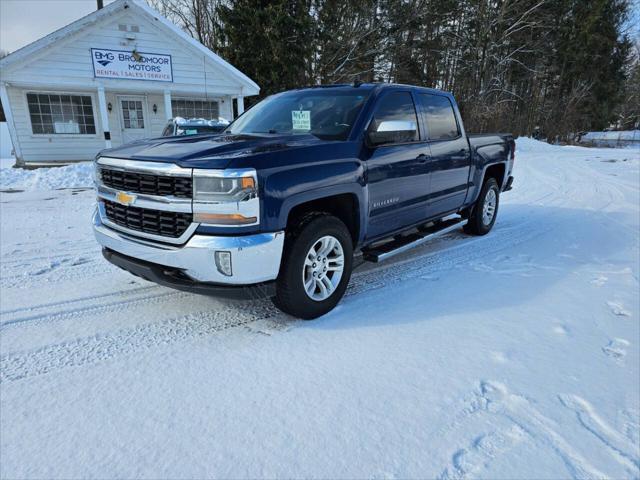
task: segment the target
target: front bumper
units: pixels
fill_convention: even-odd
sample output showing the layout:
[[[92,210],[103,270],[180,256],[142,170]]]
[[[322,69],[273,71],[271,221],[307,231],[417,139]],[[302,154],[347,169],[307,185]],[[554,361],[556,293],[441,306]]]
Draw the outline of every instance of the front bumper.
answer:
[[[182,270],[151,263],[123,255],[107,248],[103,248],[103,256],[111,263],[137,276],[164,286],[192,293],[216,296],[231,299],[259,299],[273,297],[275,293],[275,281],[266,282],[249,285],[224,285],[216,283],[195,281],[186,276]]]
[[[103,224],[97,208],[93,218],[93,227],[97,241],[109,252],[115,252],[131,260],[137,260],[158,267],[167,267],[173,272],[180,272],[180,278],[191,283],[204,282],[228,287],[253,285],[275,280],[278,275],[284,243],[284,232],[263,233],[243,236],[211,236],[194,234],[184,245],[170,245],[132,236],[109,227]],[[231,252],[232,275],[228,276],[217,270],[215,259],[215,251]],[[126,269],[123,265],[112,262]],[[162,282],[149,278],[158,283]],[[105,255],[111,262],[110,257]]]

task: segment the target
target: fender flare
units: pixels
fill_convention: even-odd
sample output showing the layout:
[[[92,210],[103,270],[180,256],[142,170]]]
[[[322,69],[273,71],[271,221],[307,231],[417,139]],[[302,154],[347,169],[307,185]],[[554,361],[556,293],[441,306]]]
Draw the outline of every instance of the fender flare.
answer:
[[[359,216],[359,235],[358,242],[362,241],[366,232],[367,198],[367,191],[363,186],[358,183],[348,183],[322,187],[311,190],[300,192],[285,199],[281,206],[278,219],[278,224],[280,229],[285,229],[291,210],[300,205],[309,202],[340,195],[349,194],[355,196],[358,204]]]
[[[488,169],[496,165],[503,165],[505,169],[505,173],[502,184],[500,186],[501,191],[507,179],[508,162],[502,160],[492,161],[491,159],[487,159],[478,154],[484,161],[481,169],[476,168],[474,174],[472,190],[472,194],[470,195],[465,203],[470,204],[474,204],[478,198]]]

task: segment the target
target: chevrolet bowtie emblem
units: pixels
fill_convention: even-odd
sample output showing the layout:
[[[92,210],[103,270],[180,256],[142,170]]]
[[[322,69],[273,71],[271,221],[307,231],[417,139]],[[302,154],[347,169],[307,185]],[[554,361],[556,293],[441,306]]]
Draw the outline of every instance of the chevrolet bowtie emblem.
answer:
[[[116,201],[121,204],[127,206],[132,205],[135,201],[136,197],[135,195],[124,193],[126,192],[119,191],[116,195]]]

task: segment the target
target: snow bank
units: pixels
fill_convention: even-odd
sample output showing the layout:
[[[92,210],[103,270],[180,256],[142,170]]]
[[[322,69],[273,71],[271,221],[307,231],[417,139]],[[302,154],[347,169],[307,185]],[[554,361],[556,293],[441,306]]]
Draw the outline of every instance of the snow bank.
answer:
[[[4,168],[0,169],[0,188],[32,191],[35,190],[50,190],[64,188],[92,187],[93,183],[93,162],[83,162],[62,167],[42,168],[32,170],[28,170],[16,168]]]
[[[617,145],[604,145],[556,145],[541,141],[528,137],[520,137],[516,139],[516,156],[518,152],[536,153],[539,152],[549,152],[553,151],[558,152],[569,149],[579,149],[586,152],[604,148],[606,149]],[[632,149],[636,150],[640,149],[638,143],[626,145],[620,144],[616,149]]]
[[[554,145],[528,137],[520,137],[516,139],[516,155],[520,152],[536,152],[556,150],[562,147]]]

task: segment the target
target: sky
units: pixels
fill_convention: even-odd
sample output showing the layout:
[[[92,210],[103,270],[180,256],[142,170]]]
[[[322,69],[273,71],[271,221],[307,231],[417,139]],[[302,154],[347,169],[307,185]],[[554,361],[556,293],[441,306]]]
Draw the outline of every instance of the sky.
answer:
[[[96,9],[97,4],[96,0],[0,0],[0,49],[12,52],[66,25],[90,13]],[[105,5],[114,0],[104,0]]]

